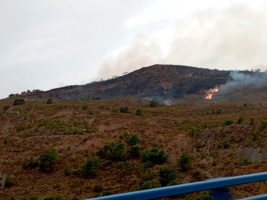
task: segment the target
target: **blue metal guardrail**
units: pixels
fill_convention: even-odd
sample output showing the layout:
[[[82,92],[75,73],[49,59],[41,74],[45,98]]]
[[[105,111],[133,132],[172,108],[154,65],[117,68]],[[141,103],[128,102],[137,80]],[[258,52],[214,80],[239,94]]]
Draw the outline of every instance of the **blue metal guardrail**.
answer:
[[[226,187],[237,185],[250,183],[254,182],[265,181],[267,180],[267,172],[262,172],[264,173],[259,173],[239,176],[231,177],[225,177],[212,179],[198,182],[182,184],[181,185],[169,186],[164,187],[145,190],[131,192],[114,195],[106,196],[102,197],[92,198],[92,200],[142,200],[153,199],[178,195],[209,190],[213,190],[212,191],[213,200],[227,200],[232,199],[231,195],[227,192]],[[267,200],[267,194],[265,195],[261,195],[242,199],[245,200],[260,200],[264,199]]]

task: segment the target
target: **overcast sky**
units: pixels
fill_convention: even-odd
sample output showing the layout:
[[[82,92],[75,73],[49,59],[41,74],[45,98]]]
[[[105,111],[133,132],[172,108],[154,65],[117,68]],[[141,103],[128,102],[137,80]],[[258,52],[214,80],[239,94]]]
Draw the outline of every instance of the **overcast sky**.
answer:
[[[267,64],[267,1],[262,0],[138,0],[0,0],[0,98],[5,98],[10,94],[35,89],[47,90],[58,87],[77,84],[83,84],[97,80],[106,79],[147,66],[158,63],[165,64],[178,64],[215,69],[255,69],[260,68],[265,71]]]

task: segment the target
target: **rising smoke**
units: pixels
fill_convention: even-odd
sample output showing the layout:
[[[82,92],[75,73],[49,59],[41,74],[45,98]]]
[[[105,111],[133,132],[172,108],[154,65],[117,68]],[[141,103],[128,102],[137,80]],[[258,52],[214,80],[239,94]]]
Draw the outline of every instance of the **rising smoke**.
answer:
[[[244,73],[236,71],[232,71],[230,74],[230,79],[232,79],[225,84],[220,87],[220,92],[234,91],[237,90],[243,90],[244,88],[249,89],[261,89],[265,87],[267,87],[267,72],[252,72]]]
[[[142,67],[152,65],[157,63],[162,64],[177,64],[209,68],[213,68],[228,70],[239,70],[252,69],[261,64],[267,64],[267,39],[266,35],[267,29],[267,12],[264,11],[267,6],[262,6],[262,8],[256,9],[250,7],[244,4],[234,4],[228,8],[215,10],[207,10],[195,13],[190,17],[183,19],[177,19],[174,29],[174,37],[170,39],[170,50],[163,55],[164,50],[160,40],[153,38],[148,34],[145,36],[136,38],[123,50],[115,56],[111,57],[104,61],[98,74],[102,78],[107,78],[107,76],[122,75],[123,72],[130,72]],[[240,79],[237,74],[232,74],[233,78]],[[245,79],[254,80],[245,75]]]

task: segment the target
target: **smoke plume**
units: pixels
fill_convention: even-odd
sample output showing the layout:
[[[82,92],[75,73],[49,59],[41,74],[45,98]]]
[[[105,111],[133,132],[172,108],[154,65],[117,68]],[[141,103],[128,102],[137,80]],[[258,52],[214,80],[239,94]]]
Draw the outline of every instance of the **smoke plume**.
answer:
[[[162,44],[163,40],[159,37],[155,39],[148,33],[143,37],[136,38],[123,50],[115,56],[111,57],[104,61],[98,76],[104,78],[109,76],[120,75],[124,72],[130,72],[139,68],[155,64],[178,64],[215,69],[234,70],[249,70],[255,68],[261,64],[265,65],[267,62],[267,39],[266,35],[267,29],[267,12],[264,11],[267,6],[263,3],[262,8],[252,8],[245,4],[233,4],[228,7],[221,9],[209,9],[194,13],[189,17],[182,19],[177,19],[175,24],[170,27],[174,33],[170,39],[169,51],[162,56],[162,52],[166,52],[166,44]],[[232,73],[232,78],[240,82],[240,74]],[[244,74],[244,78],[254,84],[254,78]],[[154,24],[147,24],[147,26],[154,26]],[[264,82],[255,84],[260,86]]]

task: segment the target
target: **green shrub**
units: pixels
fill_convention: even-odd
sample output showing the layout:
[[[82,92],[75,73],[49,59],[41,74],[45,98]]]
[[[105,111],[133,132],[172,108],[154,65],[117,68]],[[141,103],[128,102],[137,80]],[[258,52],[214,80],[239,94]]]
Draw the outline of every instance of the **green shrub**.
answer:
[[[23,168],[26,169],[33,169],[39,166],[39,164],[37,160],[35,160],[32,156],[29,158],[24,160],[23,163]]]
[[[161,168],[160,167],[159,174],[160,178],[160,182],[161,186],[165,186],[170,184],[170,183],[176,179],[176,176],[174,170],[171,168],[166,166]]]
[[[136,135],[131,135],[128,140],[127,142],[132,146],[137,144],[139,140],[138,136]]]
[[[50,150],[46,150],[40,157],[40,161],[39,168],[42,172],[48,172],[53,170],[55,166],[59,161],[60,158],[57,150],[53,149],[48,149]]]
[[[25,101],[24,99],[15,99],[13,103],[13,106],[22,105],[26,102]]]
[[[207,191],[206,191],[202,193],[201,196],[196,199],[198,200],[212,200],[213,199],[209,192]]]
[[[14,184],[14,180],[12,178],[8,177],[7,177],[5,181],[4,186],[5,188],[9,188],[13,186]]]
[[[190,169],[192,165],[192,159],[190,154],[186,152],[184,152],[181,156],[179,160],[178,159],[178,163],[180,167],[183,171],[186,171]]]
[[[99,155],[102,159],[103,158],[113,161],[123,161],[127,159],[127,157],[125,151],[124,144],[122,143],[111,143],[104,145],[104,147],[99,150]]]
[[[154,164],[161,164],[166,162],[168,158],[168,156],[163,150],[159,150],[159,149],[154,147],[150,150],[145,150],[142,155],[142,162],[147,163],[145,162],[150,162]]]
[[[250,125],[254,125],[254,118],[251,118],[250,121]]]
[[[237,124],[243,124],[244,120],[244,118],[242,116],[238,119]]]
[[[50,97],[47,101],[47,104],[53,104],[53,101]]]
[[[95,177],[98,169],[100,165],[100,162],[98,157],[92,157],[94,158],[89,158],[83,167],[82,166],[83,176],[85,178],[91,178]]]
[[[72,168],[68,165],[64,168],[64,172],[65,176],[68,176],[72,174]]]
[[[150,189],[160,187],[160,185],[158,181],[156,180],[149,180],[147,181],[146,181],[141,184],[140,185],[139,189],[142,190]]]
[[[226,120],[224,123],[225,126],[228,126],[234,123],[233,122],[232,120]]]
[[[61,196],[48,196],[50,197],[45,197],[44,200],[63,200],[63,197]]]
[[[135,146],[131,146],[129,150],[130,157],[133,158],[139,158],[140,156],[140,149],[139,145],[133,145]]]
[[[119,110],[121,113],[130,113],[129,108],[127,107],[120,107]]]
[[[143,113],[141,109],[137,109],[135,115],[141,116]]]
[[[158,105],[159,104],[155,101],[153,99],[150,103],[150,107],[157,107]]]

